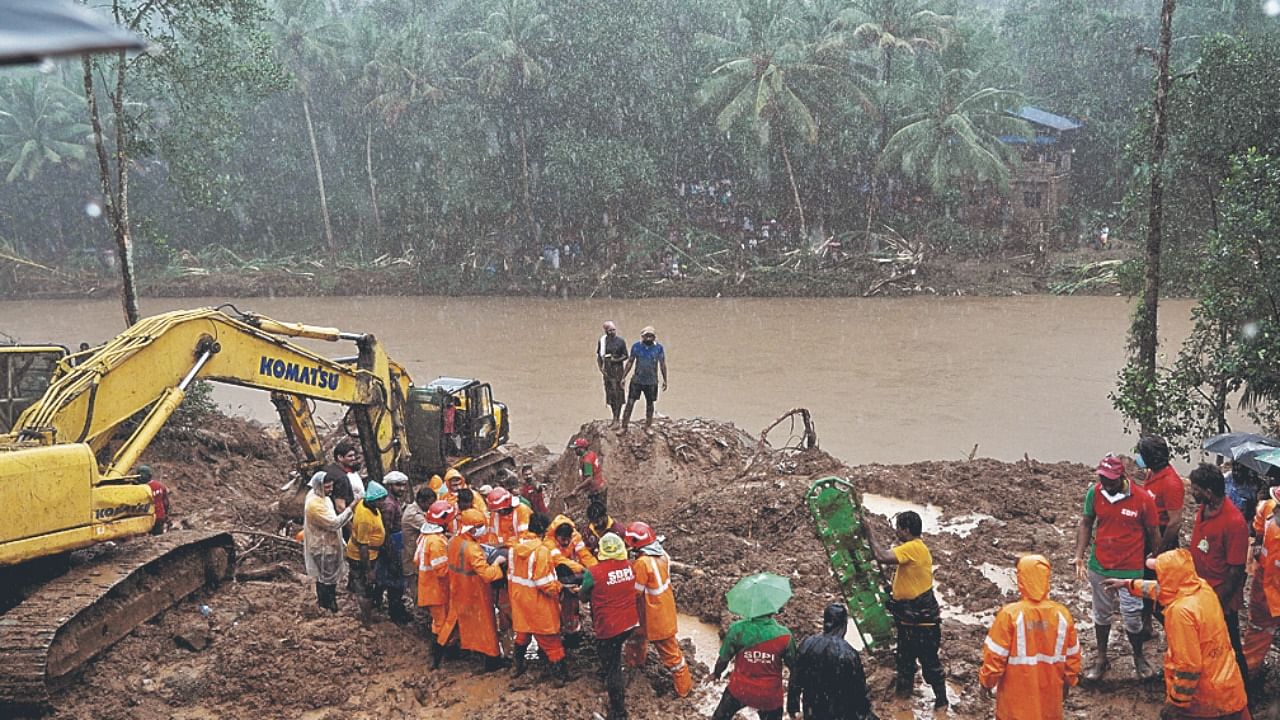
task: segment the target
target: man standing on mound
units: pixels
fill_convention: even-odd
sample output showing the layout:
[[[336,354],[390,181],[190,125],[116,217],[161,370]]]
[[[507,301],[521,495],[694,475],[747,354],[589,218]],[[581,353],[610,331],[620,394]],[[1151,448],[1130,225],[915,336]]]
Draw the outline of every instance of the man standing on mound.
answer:
[[[627,430],[635,403],[642,394],[646,400],[646,416],[645,427],[646,433],[650,434],[655,405],[658,395],[658,372],[661,371],[663,393],[667,388],[667,370],[664,347],[656,341],[656,332],[652,326],[647,326],[641,330],[641,341],[633,344],[623,372],[623,378],[634,368],[628,390],[627,404],[618,434],[623,434]]]

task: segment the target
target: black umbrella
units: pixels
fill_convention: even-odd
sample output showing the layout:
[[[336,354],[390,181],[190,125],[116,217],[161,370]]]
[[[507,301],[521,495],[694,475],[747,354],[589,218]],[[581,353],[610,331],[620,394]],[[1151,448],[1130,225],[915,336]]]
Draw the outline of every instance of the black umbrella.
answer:
[[[88,9],[69,0],[0,0],[0,65],[37,63],[50,57],[119,50],[141,50],[146,46],[138,36],[112,24]]]
[[[1240,432],[1233,432],[1212,437],[1205,440],[1202,446],[1205,451],[1229,457],[1233,462],[1242,464],[1263,475],[1267,474],[1271,465],[1256,461],[1255,455],[1280,447],[1280,441],[1259,434]]]

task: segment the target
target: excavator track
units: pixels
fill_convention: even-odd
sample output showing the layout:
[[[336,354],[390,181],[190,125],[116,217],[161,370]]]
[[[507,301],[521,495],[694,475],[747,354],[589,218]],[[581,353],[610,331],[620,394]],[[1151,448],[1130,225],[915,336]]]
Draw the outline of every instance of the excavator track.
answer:
[[[40,586],[30,597],[0,617],[0,706],[38,707],[47,704],[51,690],[69,681],[84,664],[137,627],[200,588],[228,579],[234,570],[235,545],[230,533],[188,530],[134,540],[106,557],[99,557]]]

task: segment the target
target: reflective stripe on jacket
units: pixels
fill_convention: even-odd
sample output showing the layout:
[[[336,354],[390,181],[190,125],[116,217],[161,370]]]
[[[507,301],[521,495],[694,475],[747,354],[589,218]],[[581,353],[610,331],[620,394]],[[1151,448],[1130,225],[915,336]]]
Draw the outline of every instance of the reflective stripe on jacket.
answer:
[[[659,557],[641,554],[633,563],[636,590],[642,592],[638,599],[641,622],[647,639],[651,641],[661,640],[675,636],[677,631],[677,621],[676,604],[670,581],[669,558],[664,554]]]
[[[508,585],[511,604],[512,626],[516,632],[544,635],[557,635],[560,631],[560,605],[559,598],[561,590],[549,552],[538,539],[531,539],[521,543],[511,550],[508,572]]]
[[[417,603],[419,607],[434,606],[444,606],[448,604],[448,589],[449,583],[447,563],[447,543],[442,533],[431,533],[420,535],[414,557],[418,574]]]
[[[1158,588],[1157,599],[1164,607],[1167,647],[1164,664],[1167,703],[1177,707],[1184,717],[1217,717],[1238,712],[1248,704],[1243,682],[1230,641],[1221,605],[1212,587],[1195,573],[1194,562],[1188,550],[1179,548],[1157,556],[1156,569]],[[1150,588],[1149,583],[1140,583],[1130,591],[1141,596],[1142,585]]]
[[[501,578],[503,573],[500,566],[488,563],[481,545],[463,534],[450,539],[447,548],[447,563],[449,575],[449,608],[441,642],[446,641],[454,626],[458,628],[462,648],[495,657],[499,654],[493,589],[490,583]]]
[[[1066,607],[1047,598],[1050,582],[1050,565],[1047,559],[1036,554],[1020,558],[1017,565],[1017,579],[1021,600],[1005,605],[997,614],[985,640],[979,678],[982,687],[997,688],[995,720],[1060,720],[1063,716],[1063,685],[1077,685],[1081,666],[1081,651],[1072,617]]]

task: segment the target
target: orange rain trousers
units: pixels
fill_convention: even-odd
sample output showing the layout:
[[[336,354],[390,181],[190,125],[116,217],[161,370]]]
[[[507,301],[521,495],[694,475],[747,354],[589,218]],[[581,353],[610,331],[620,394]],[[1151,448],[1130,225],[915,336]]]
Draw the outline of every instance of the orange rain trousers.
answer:
[[[523,647],[528,645],[532,639],[536,639],[539,647],[546,655],[548,660],[553,664],[566,658],[566,654],[562,640],[559,634],[552,634],[548,635],[542,634],[517,632],[515,636],[515,642],[518,647]]]

